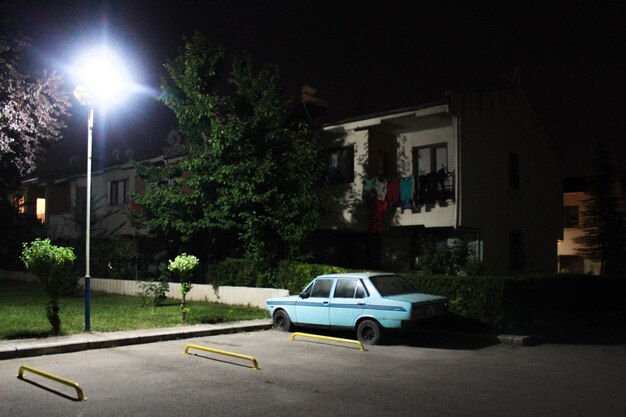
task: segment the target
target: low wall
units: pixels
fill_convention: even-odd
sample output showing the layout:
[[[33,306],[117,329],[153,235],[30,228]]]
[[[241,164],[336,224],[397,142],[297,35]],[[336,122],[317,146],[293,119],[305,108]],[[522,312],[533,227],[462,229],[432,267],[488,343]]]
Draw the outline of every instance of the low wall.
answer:
[[[288,295],[288,291],[283,289],[254,288],[248,287],[221,286],[216,289],[211,285],[205,284],[193,284],[192,288],[186,296],[187,300],[214,302],[218,302],[227,304],[246,305],[261,308],[266,308],[265,300],[274,297],[280,297]],[[136,295],[141,292],[141,287],[142,281],[133,281],[97,278],[91,278],[91,290],[103,292],[111,294],[132,295]],[[181,299],[180,283],[169,283],[170,289],[167,294],[168,298]]]
[[[260,308],[266,308],[265,300],[274,297],[280,297],[288,295],[288,290],[282,289],[257,288],[245,287],[221,286],[216,289],[211,285],[204,284],[193,284],[192,288],[185,298],[188,300],[203,301],[239,305],[248,305]],[[136,281],[96,278],[90,278],[91,290],[101,292],[112,294],[129,295],[138,295],[141,291],[141,287],[142,281]],[[36,281],[37,279],[34,275],[24,272],[0,270],[0,279],[30,281]],[[181,299],[180,287],[180,283],[169,283],[170,290],[166,296],[176,299]],[[80,285],[83,285],[84,278],[80,278]]]

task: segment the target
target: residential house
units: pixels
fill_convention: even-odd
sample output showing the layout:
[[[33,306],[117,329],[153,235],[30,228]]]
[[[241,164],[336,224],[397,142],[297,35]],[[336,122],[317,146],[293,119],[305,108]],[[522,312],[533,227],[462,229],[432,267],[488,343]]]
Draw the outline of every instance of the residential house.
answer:
[[[466,238],[476,242],[477,255],[490,274],[552,272],[557,257],[556,243],[562,236],[562,156],[546,129],[527,94],[519,90],[493,90],[486,91],[450,93],[445,100],[427,105],[359,117],[324,126],[324,130],[334,135],[326,142],[326,192],[329,211],[311,245],[318,261],[360,268],[391,270],[412,270],[419,267],[422,242],[439,247],[459,238]],[[390,198],[384,187],[393,194]]]
[[[322,126],[329,135],[324,140],[326,171],[324,189],[328,210],[318,232],[314,234],[309,244],[316,261],[357,268],[393,270],[413,270],[419,267],[422,242],[440,247],[460,238],[466,238],[476,243],[476,253],[490,274],[502,274],[553,271],[557,256],[555,242],[562,237],[561,156],[527,95],[519,90],[493,90],[487,91],[449,93],[444,100],[426,105],[359,117]],[[131,206],[130,195],[144,187],[129,160],[132,155],[124,149],[106,152],[93,171],[93,195],[101,198],[100,209],[114,212],[103,221],[103,228],[122,234],[135,233],[126,218],[124,208]],[[45,220],[53,237],[77,234],[76,225],[69,220],[68,213],[85,199],[85,176],[83,167],[76,167],[69,172],[39,178],[27,186],[26,201],[45,197]],[[158,153],[135,159],[158,161],[168,160]],[[179,139],[175,130],[166,135],[170,145]],[[385,187],[397,195],[388,198]]]
[[[558,241],[558,263],[557,268],[559,272],[582,273],[600,275],[602,266],[600,260],[590,258],[579,253],[581,247],[576,240],[586,234],[582,227],[587,211],[587,201],[591,196],[589,192],[590,178],[583,177],[565,178],[563,185],[563,239]],[[626,204],[625,193],[626,175],[622,170],[615,178],[615,182],[612,187],[613,191],[618,198],[619,209],[622,213],[626,213]]]

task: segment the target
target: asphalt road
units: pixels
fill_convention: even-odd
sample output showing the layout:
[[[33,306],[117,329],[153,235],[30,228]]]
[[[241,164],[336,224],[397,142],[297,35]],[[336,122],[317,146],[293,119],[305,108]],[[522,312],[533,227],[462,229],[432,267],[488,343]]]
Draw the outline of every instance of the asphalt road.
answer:
[[[624,417],[626,413],[626,345],[619,343],[599,345],[574,340],[532,347],[517,347],[457,336],[438,337],[396,338],[389,345],[372,347],[361,353],[357,347],[305,339],[290,341],[288,334],[271,331],[205,337],[48,356],[0,361],[0,416],[244,416],[533,416],[581,416]],[[28,365],[79,382],[89,400],[76,402],[74,389],[27,373],[28,382],[15,378],[20,365]],[[187,355],[181,353],[188,342],[254,356],[262,369],[256,372],[247,361],[200,351]]]

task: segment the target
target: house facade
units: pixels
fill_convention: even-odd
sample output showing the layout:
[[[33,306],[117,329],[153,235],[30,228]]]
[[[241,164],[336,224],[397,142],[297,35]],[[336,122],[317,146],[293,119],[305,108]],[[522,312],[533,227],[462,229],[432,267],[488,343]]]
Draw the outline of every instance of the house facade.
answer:
[[[351,119],[322,127],[328,134],[323,143],[326,166],[324,191],[326,211],[319,229],[310,239],[309,248],[318,262],[363,269],[405,271],[418,269],[424,243],[436,248],[451,244],[455,239],[467,239],[475,243],[476,256],[484,263],[488,274],[503,274],[553,271],[557,258],[557,240],[562,239],[562,187],[561,156],[526,94],[515,89],[477,92],[452,93],[437,103]],[[132,206],[131,195],[145,187],[126,154],[119,152],[92,172],[92,194],[101,222],[97,227],[119,234],[135,234],[125,215]],[[81,232],[71,213],[86,200],[84,170],[77,169],[72,172],[33,180],[25,183],[26,210],[32,210],[43,201],[43,215],[51,237],[72,237]],[[161,155],[148,159],[155,163],[167,163],[168,158]],[[173,130],[166,138],[171,145],[177,133]]]
[[[326,196],[329,209],[312,245],[317,261],[354,267],[390,270],[412,270],[418,268],[423,242],[436,247],[449,244],[456,239],[464,238],[475,242],[477,255],[489,274],[553,272],[557,256],[555,243],[562,237],[562,157],[525,93],[514,90],[451,93],[443,102],[348,120],[323,127],[333,136],[326,142],[327,176]]]
[[[591,178],[583,177],[577,178],[565,178],[563,186],[563,239],[558,241],[558,260],[557,271],[567,273],[583,273],[595,275],[601,275],[602,264],[600,260],[581,255],[580,251],[581,247],[577,239],[586,235],[582,225],[586,217],[588,200],[592,197],[589,191],[589,185]],[[612,189],[614,194],[618,199],[618,210],[622,213],[626,213],[626,194],[624,185],[626,177],[622,171],[616,177]]]

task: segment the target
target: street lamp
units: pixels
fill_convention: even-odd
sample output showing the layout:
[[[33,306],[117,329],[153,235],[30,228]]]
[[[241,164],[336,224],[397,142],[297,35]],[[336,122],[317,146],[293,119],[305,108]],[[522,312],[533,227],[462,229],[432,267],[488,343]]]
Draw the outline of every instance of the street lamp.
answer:
[[[128,84],[125,80],[125,76],[121,62],[112,52],[105,48],[101,48],[90,52],[83,56],[76,67],[79,85],[74,91],[74,95],[81,104],[89,107],[87,154],[86,212],[84,297],[85,303],[85,331],[90,331],[91,327],[90,282],[90,259],[91,205],[92,144],[94,111],[94,106],[105,106],[120,98],[125,88]]]

